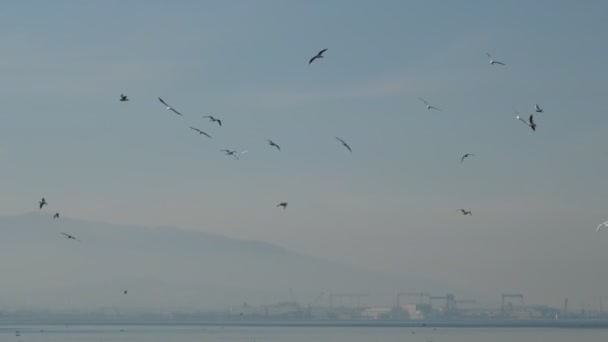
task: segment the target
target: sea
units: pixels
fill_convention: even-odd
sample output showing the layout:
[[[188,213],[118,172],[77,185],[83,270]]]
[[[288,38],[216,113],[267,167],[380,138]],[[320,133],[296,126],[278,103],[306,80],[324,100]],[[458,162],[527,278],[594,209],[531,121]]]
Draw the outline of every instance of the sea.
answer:
[[[0,330],[0,342],[158,342],[336,342],[608,342],[608,329],[580,328],[423,328],[385,327],[249,327],[221,326],[121,325],[76,325],[72,326],[54,325],[1,325]]]

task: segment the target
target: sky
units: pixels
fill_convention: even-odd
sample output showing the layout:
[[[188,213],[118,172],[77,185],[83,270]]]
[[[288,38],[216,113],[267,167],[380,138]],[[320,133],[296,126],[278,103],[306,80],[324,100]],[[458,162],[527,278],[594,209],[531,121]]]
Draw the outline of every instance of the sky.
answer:
[[[41,196],[49,202],[48,212],[60,211],[63,216],[124,224],[176,226],[228,236],[272,242],[298,252],[379,271],[440,281],[496,300],[501,292],[522,292],[540,302],[561,303],[564,297],[589,303],[602,297],[608,277],[603,261],[608,235],[595,232],[596,225],[608,219],[606,208],[608,154],[603,143],[608,121],[605,110],[607,68],[605,62],[608,3],[600,1],[378,1],[274,1],[90,1],[33,1],[5,4],[0,14],[0,100],[3,106],[0,115],[0,215],[11,215],[34,211]],[[535,116],[536,133],[515,119],[514,109],[529,114],[537,102],[545,111]],[[220,153],[220,149],[249,150],[239,161]],[[160,96],[184,115],[180,117],[168,112],[156,99]],[[325,57],[309,65],[307,60],[326,47]],[[189,125],[207,131],[213,140],[194,134]],[[418,97],[423,97],[442,111],[428,111]],[[202,118],[211,114],[223,120],[221,127]],[[490,65],[486,52],[507,66]],[[354,152],[346,151],[335,138],[346,140]],[[280,152],[267,145],[267,138],[282,146]],[[464,217],[456,211],[464,207],[474,214]],[[121,92],[130,96],[127,103],[118,102]],[[286,211],[275,206],[282,201],[290,203]],[[461,155],[476,154],[460,165]]]

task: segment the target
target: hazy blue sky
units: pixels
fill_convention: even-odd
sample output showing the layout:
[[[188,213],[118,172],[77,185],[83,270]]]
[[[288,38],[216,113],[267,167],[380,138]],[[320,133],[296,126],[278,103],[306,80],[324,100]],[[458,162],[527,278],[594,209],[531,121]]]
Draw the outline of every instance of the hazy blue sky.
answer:
[[[604,261],[608,234],[595,234],[595,225],[608,219],[608,157],[605,134],[608,128],[606,106],[608,3],[601,1],[394,1],[96,1],[29,1],[3,5],[0,14],[0,153],[1,171],[0,211],[6,215],[32,211],[40,197],[47,197],[50,212],[59,211],[65,216],[132,224],[174,225],[232,236],[274,242],[297,251],[378,270],[444,281],[492,296],[501,292],[524,292],[541,300],[557,302],[564,296],[590,299],[603,294],[608,278]],[[514,106],[522,113],[531,113],[536,102],[546,110],[536,117],[536,133],[515,119]],[[240,161],[221,154],[220,149],[250,150]],[[166,111],[157,100],[159,95],[185,115],[181,118]],[[426,111],[418,96],[424,97],[443,111]],[[209,113],[224,120],[222,128],[201,118]],[[214,136],[210,141],[188,129],[191,124]],[[506,67],[489,65],[485,52],[506,63]],[[325,47],[325,58],[308,65],[308,59]],[[343,137],[354,149],[351,155],[333,137]],[[265,143],[271,138],[283,148],[280,153]],[[472,209],[473,217],[460,216],[458,208]],[[274,207],[280,201],[290,202],[286,211]],[[119,93],[127,93],[131,102],[118,102]],[[477,154],[460,165],[461,154]]]

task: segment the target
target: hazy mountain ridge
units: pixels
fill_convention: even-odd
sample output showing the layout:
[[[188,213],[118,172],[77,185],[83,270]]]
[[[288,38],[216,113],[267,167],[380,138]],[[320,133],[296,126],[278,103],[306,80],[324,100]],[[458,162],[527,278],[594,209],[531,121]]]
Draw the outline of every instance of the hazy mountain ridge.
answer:
[[[147,227],[119,225],[65,218],[53,220],[50,214],[29,213],[24,215],[0,217],[0,259],[0,273],[7,278],[6,285],[0,293],[0,301],[13,306],[22,305],[31,308],[95,308],[99,307],[208,309],[225,308],[248,302],[254,305],[268,304],[283,300],[291,300],[288,289],[293,288],[303,305],[322,292],[368,292],[385,296],[381,301],[388,301],[397,290],[421,288],[422,284],[390,275],[374,273],[354,267],[299,254],[269,243],[259,241],[235,239],[207,233],[170,227]],[[66,239],[60,232],[66,232],[77,237],[81,242]],[[130,290],[128,295],[121,295],[124,289]],[[26,288],[19,284],[32,284]]]

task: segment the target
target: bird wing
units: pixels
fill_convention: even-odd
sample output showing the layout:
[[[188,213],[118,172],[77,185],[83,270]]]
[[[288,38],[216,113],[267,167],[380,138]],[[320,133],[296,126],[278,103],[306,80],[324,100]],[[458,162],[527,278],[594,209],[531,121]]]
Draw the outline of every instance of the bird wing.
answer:
[[[326,48],[322,50],[318,53],[318,55],[322,55],[326,50],[327,52],[327,48]]]
[[[208,118],[213,119],[213,117],[211,116],[203,116],[203,118]]]
[[[176,114],[182,116],[182,114],[173,108],[170,108],[170,110],[174,112]]]
[[[493,61],[495,65],[496,64],[497,64],[505,66],[506,64],[499,61]]]
[[[527,123],[529,122],[527,122],[522,118],[519,116],[517,116],[518,121],[519,120],[528,126],[529,126],[531,125]]]
[[[212,138],[210,135],[205,132],[201,131],[200,132],[200,133],[208,137],[208,138]]]
[[[533,114],[531,114],[529,118],[529,122],[532,126],[533,125],[535,124],[533,118]]]
[[[462,164],[464,160],[467,156],[466,154],[462,156],[461,159],[461,164]]]
[[[162,98],[158,97],[159,101],[163,104],[168,107],[170,107]]]
[[[311,64],[314,60],[318,58],[318,56],[316,56],[312,57],[309,61],[309,64]]]
[[[438,111],[442,111],[438,108],[433,106],[429,106],[430,109],[434,109]]]
[[[200,129],[190,126],[189,127],[189,128],[197,132],[202,133],[203,133]]]
[[[424,98],[418,97],[424,104],[428,106],[429,105],[428,102],[423,99]]]
[[[221,125],[222,127],[222,121],[219,119],[214,120],[217,121],[220,127]]]
[[[352,150],[348,144],[344,143],[344,146],[350,151],[348,152],[352,152]]]

